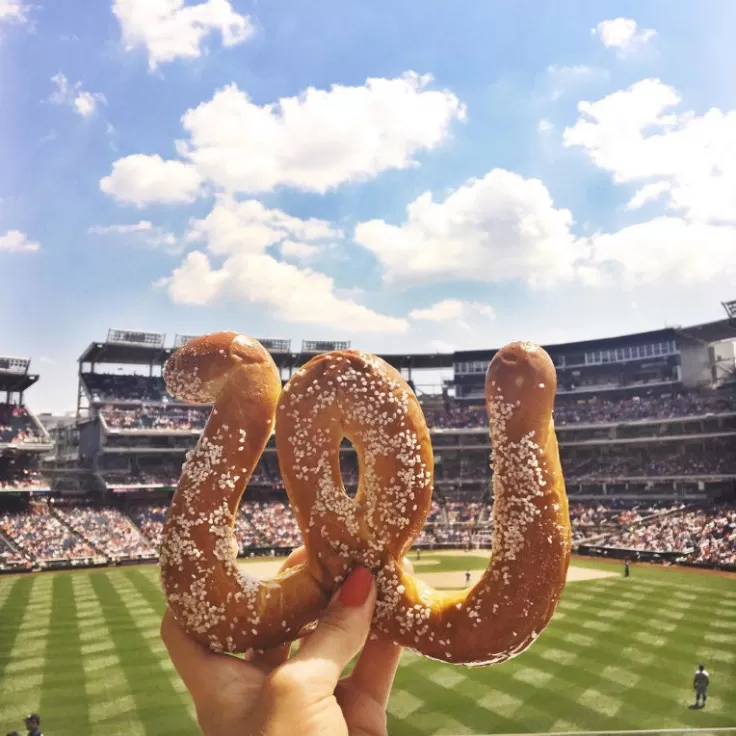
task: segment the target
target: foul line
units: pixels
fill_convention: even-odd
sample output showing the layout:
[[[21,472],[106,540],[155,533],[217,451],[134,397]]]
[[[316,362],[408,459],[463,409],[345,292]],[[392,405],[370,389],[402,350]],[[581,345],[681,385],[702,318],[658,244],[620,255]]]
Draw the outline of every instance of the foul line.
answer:
[[[577,731],[559,731],[529,732],[514,734],[507,733],[480,735],[478,736],[593,736],[616,735],[649,734],[657,734],[674,733],[672,734],[686,733],[690,734],[705,733],[731,732],[736,731],[736,727],[719,727],[715,728],[699,728],[632,730]]]

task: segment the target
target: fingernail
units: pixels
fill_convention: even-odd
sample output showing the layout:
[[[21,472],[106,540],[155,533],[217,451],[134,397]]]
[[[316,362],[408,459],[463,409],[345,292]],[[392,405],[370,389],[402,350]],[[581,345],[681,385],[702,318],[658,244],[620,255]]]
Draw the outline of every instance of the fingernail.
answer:
[[[338,599],[341,604],[350,607],[359,607],[365,602],[370,593],[373,576],[371,572],[366,568],[362,567],[357,567],[351,572],[343,585],[340,593]]]

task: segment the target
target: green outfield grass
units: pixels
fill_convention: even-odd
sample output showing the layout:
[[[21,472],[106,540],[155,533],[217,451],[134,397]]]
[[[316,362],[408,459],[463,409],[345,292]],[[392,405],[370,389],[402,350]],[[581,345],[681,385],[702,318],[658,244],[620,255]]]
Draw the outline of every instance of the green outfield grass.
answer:
[[[389,732],[396,735],[490,733],[718,727],[736,726],[736,580],[670,570],[635,568],[631,579],[611,578],[569,583],[554,621],[530,650],[506,664],[490,668],[468,669],[437,663],[405,653],[389,709]],[[198,734],[186,694],[165,654],[157,632],[163,605],[155,566],[0,577],[0,734],[23,726],[19,719],[30,710],[41,713],[46,736],[71,736],[99,732],[121,736]],[[690,711],[692,673],[700,660],[711,670],[712,684],[706,710]],[[482,557],[446,558],[425,554],[416,569],[436,572],[485,567]]]

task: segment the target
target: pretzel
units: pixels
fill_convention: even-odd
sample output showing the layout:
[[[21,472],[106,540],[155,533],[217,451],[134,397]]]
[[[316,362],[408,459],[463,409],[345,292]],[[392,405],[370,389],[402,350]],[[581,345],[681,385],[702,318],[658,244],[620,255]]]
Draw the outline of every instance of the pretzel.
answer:
[[[400,562],[420,532],[431,504],[433,458],[429,432],[419,402],[399,373],[380,358],[352,350],[332,352],[313,358],[281,389],[279,372],[270,355],[257,341],[229,332],[194,339],[175,353],[164,368],[168,390],[181,400],[215,404],[199,443],[187,460],[164,527],[160,560],[162,582],[168,604],[189,635],[217,651],[240,652],[267,649],[299,638],[318,618],[336,588],[355,565],[364,565],[376,573],[377,599],[372,629],[423,655],[452,663],[487,664],[504,661],[527,648],[547,625],[559,602],[569,562],[571,541],[567,504],[552,417],[556,378],[551,360],[541,348],[517,342],[498,351],[486,376],[486,401],[491,427],[494,503],[494,539],[490,565],[476,586],[459,593],[436,592],[401,568]],[[254,578],[238,568],[232,526],[240,498],[269,438],[275,419],[276,443],[283,480],[306,546],[306,562],[266,581]],[[356,499],[346,496],[340,475],[339,447],[346,436],[358,454],[360,474]]]

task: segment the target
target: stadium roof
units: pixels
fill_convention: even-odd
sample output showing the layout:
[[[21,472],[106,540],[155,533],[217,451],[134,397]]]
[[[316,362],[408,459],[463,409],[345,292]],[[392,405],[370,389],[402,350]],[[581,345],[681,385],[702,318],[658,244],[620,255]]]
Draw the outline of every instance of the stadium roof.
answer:
[[[38,380],[38,375],[29,375],[30,359],[7,355],[0,355],[0,391],[5,392],[22,392],[32,385]]]
[[[422,354],[406,355],[402,354],[380,355],[386,362],[398,369],[432,369],[451,368],[453,364],[453,353],[435,353],[433,354]],[[318,355],[314,353],[300,353],[295,354],[283,353],[271,353],[274,360],[279,367],[299,367]]]
[[[0,392],[23,392],[38,381],[39,376],[25,373],[18,373],[8,372],[0,370]]]
[[[163,365],[173,352],[175,348],[163,348],[126,344],[103,342],[96,342],[89,345],[79,358],[79,363],[146,365]],[[388,363],[397,368],[427,369],[452,367],[452,354],[435,353],[408,355],[399,354],[382,356]],[[289,353],[274,351],[271,356],[279,367],[298,367],[315,357],[316,353]]]
[[[134,344],[113,343],[105,342],[95,342],[90,344],[79,358],[79,363],[97,363],[143,365],[162,365],[175,350],[171,348],[165,348]]]
[[[710,343],[731,339],[736,339],[736,325],[727,319],[688,327],[668,327],[655,330],[616,336],[599,338],[582,341],[544,345],[545,350],[551,354],[566,354],[595,349],[624,346],[656,340],[674,339],[680,336],[690,337]],[[455,360],[472,360],[491,359],[498,349],[494,348],[477,350],[459,351],[454,353]]]
[[[701,324],[683,328],[679,328],[678,332],[684,336],[689,337],[709,343],[714,343],[736,338],[736,321],[725,319],[719,321]]]
[[[545,349],[552,354],[566,354],[599,348],[623,346],[657,340],[673,339],[683,336],[707,342],[716,342],[729,339],[736,339],[736,323],[727,319],[688,327],[668,327],[656,330],[575,342],[545,345]],[[102,342],[92,342],[79,358],[79,362],[101,364],[163,365],[176,348],[170,347],[144,345],[136,343]],[[393,354],[380,356],[397,369],[440,369],[451,368],[456,361],[473,360],[490,360],[499,348],[486,348],[452,353]],[[286,368],[299,367],[315,356],[315,353],[273,351],[272,356],[279,367]]]

